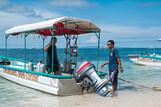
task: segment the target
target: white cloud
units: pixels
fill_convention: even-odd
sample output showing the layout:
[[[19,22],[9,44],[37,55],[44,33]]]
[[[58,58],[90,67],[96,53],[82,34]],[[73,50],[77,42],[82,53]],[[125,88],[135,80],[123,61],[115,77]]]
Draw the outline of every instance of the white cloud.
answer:
[[[41,19],[48,19],[60,17],[61,15],[55,12],[51,12],[43,9],[34,9],[35,13],[39,16],[41,16]]]
[[[5,30],[3,29],[9,28],[13,26],[24,24],[30,23],[37,22],[41,20],[49,19],[51,18],[55,18],[61,16],[57,13],[52,12],[42,9],[28,8],[21,6],[16,6],[18,7],[13,7],[9,9],[9,8],[4,9],[0,10],[0,18],[1,16],[0,24],[1,22],[0,30]]]
[[[33,23],[41,21],[47,19],[52,18],[59,17],[59,14],[49,11],[48,11],[44,9],[32,8],[27,7],[29,8],[24,7],[24,8],[21,6],[16,6],[18,7],[14,7],[14,9],[2,8],[0,11],[0,24],[1,22],[0,29],[0,36],[1,34],[0,38],[1,42],[0,43],[0,48],[4,48],[4,36],[5,38],[4,34],[5,30],[6,30],[14,26],[19,25]],[[16,39],[20,42],[15,42],[15,39],[14,38],[10,38],[9,48],[21,47],[22,49],[23,43],[23,38]],[[32,37],[30,37],[28,38],[31,43],[27,45],[30,47],[32,47],[35,42],[35,40],[32,39]],[[36,39],[36,42],[40,43],[37,40]]]
[[[161,35],[161,26],[151,26],[147,27],[133,26],[128,26],[114,25],[110,25],[106,24],[108,25],[100,25],[103,32],[114,34],[121,35],[126,35],[131,36],[129,35],[140,36],[146,36],[157,35]]]
[[[41,19],[52,18],[60,16],[58,13],[52,12],[44,9],[32,7],[26,7],[22,5],[17,5],[19,6],[10,6],[2,8],[1,10],[5,12],[19,14],[17,15],[22,15],[28,17],[40,18]]]
[[[36,18],[29,18],[25,16],[12,13],[11,13],[0,11],[0,18],[1,16],[0,24],[1,22],[0,30],[5,30],[3,29],[9,28],[13,26],[21,24],[30,23],[34,21],[37,21]]]
[[[50,5],[57,6],[66,6],[71,7],[69,6],[76,7],[89,6],[95,5],[96,4],[90,3],[86,0],[48,0]]]
[[[97,43],[98,39],[95,35],[92,35],[92,37],[91,35],[89,39],[85,41],[85,43],[92,44],[93,44]]]
[[[0,7],[6,5],[8,2],[8,0],[0,0]]]

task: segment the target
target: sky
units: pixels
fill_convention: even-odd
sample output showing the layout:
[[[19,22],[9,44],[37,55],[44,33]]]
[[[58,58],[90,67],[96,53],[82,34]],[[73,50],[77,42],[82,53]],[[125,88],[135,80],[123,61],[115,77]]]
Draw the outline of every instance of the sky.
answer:
[[[75,17],[89,19],[99,27],[101,28],[101,47],[105,47],[108,40],[111,39],[115,40],[117,47],[124,47],[139,48],[143,47],[152,48],[161,48],[161,42],[157,41],[161,36],[161,0],[0,0],[0,48],[4,48],[5,44],[4,32],[8,29],[14,26],[19,25],[31,23],[40,22],[48,19],[61,17],[64,16]],[[87,36],[80,36],[78,42],[79,47],[97,47],[97,39],[94,34],[90,34]],[[23,37],[19,36],[17,37],[9,37],[8,42],[8,48],[24,48],[23,42],[24,43]],[[42,39],[37,36],[29,36],[27,39],[27,48],[31,48],[35,47],[39,48],[42,47]],[[58,37],[58,47],[61,48],[65,47],[65,39],[62,37]],[[47,44],[50,38],[45,39],[45,44]]]

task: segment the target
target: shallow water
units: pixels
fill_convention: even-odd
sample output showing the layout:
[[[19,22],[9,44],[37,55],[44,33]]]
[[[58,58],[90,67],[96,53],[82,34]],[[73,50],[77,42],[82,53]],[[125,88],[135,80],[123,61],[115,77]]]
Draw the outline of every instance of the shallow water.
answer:
[[[95,103],[99,103],[109,98],[103,98],[99,96],[94,93],[85,95],[79,95],[71,96],[59,97],[55,96],[45,93],[31,89],[18,85],[0,77],[0,107],[9,106],[7,107],[15,106],[13,107],[21,106],[23,106],[22,105],[27,107],[29,105],[35,107],[43,107],[54,106],[52,107],[69,106],[71,105],[76,106],[83,106],[88,105],[89,102],[91,102],[90,99],[93,100],[92,99],[96,101]],[[134,54],[143,52],[144,50],[148,50],[151,52],[156,52],[160,54],[161,54],[161,49],[148,49],[144,48],[140,49],[131,48],[133,49],[127,48],[123,48],[125,49],[119,49],[121,57],[122,57],[122,61],[124,69],[124,74],[123,72],[122,78],[131,81],[135,83],[141,84],[152,87],[157,86],[161,87],[161,68],[157,67],[144,66],[140,66],[136,65],[129,61],[127,55],[130,54]],[[137,93],[144,92],[146,89],[136,86],[120,81],[119,82],[119,87],[118,96],[122,96],[127,95],[130,93]],[[96,60],[97,50],[95,49],[80,49],[79,52],[79,58],[78,58],[80,62],[87,60],[91,61],[96,64]],[[28,60],[32,60],[36,62],[40,59],[42,59],[42,54],[41,50],[27,50],[28,52]],[[8,51],[8,56],[16,58],[21,58],[25,55],[23,54],[24,50],[20,49],[12,49]],[[108,54],[107,50],[101,49],[100,60],[99,64],[103,63],[108,58]],[[62,49],[58,49],[59,57],[60,62],[62,62],[65,57],[63,53],[65,51]],[[0,55],[5,55],[5,52],[2,48],[0,51]],[[108,67],[105,67],[102,71],[106,72],[108,71]],[[79,100],[81,101],[77,101],[77,99]]]

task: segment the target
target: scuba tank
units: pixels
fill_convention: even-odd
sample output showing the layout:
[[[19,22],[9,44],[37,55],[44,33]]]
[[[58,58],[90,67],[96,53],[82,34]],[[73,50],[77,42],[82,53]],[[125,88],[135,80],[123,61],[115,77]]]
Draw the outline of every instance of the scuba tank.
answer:
[[[39,61],[37,64],[37,70],[35,71],[41,72],[45,72],[45,65],[41,62],[43,61]]]
[[[45,66],[45,65],[41,63],[40,68],[40,72],[44,72],[45,74],[45,69],[46,71]]]
[[[31,61],[29,61],[29,63],[27,65],[28,70],[34,71],[34,69],[33,65]]]

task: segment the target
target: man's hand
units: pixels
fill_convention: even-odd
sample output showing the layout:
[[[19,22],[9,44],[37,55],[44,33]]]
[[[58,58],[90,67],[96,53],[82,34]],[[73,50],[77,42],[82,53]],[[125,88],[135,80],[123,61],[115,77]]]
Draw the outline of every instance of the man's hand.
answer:
[[[102,68],[106,65],[110,63],[108,61],[106,62],[103,64],[102,64],[100,68]]]
[[[49,42],[51,43],[47,44],[51,46],[52,44],[52,42]]]
[[[105,65],[106,64],[102,64],[100,68],[103,68]]]
[[[120,72],[123,73],[123,68],[124,67],[120,66]]]
[[[47,51],[52,44],[51,41],[49,44],[44,47],[44,50]]]

